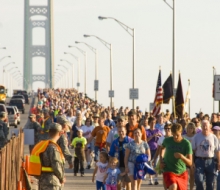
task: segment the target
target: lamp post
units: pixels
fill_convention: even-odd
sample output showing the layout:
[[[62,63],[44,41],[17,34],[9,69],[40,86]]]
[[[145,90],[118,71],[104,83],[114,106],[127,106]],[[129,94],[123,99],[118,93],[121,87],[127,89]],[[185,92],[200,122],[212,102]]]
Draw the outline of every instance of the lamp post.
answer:
[[[10,93],[12,97],[12,83],[13,77],[10,77],[9,74],[12,75],[12,73],[11,73],[13,70],[19,68],[17,67],[14,67],[10,68],[10,69],[6,71],[6,76],[8,84],[8,87],[10,90],[10,92],[8,93],[10,97]],[[9,87],[10,85],[10,88]]]
[[[67,77],[66,76],[68,75],[65,75],[65,79],[64,76],[62,77],[63,79],[63,87],[67,88]],[[63,72],[63,75],[67,72],[65,70],[57,69],[55,70]]]
[[[132,50],[132,88],[134,91],[135,87],[135,29],[130,27],[126,25],[120,21],[112,17],[107,17],[99,16],[98,18],[101,20],[107,19],[111,19],[117,22],[132,38],[133,47]],[[132,107],[134,110],[135,106],[135,99],[132,99]]]
[[[71,53],[68,52],[64,52],[64,54],[68,54],[75,58],[77,61],[78,66],[78,70],[77,74],[78,72],[77,77],[77,89],[79,93],[80,83],[80,61],[79,57],[76,56]]]
[[[168,6],[168,7],[172,9],[173,13],[173,24],[172,28],[173,32],[172,41],[173,42],[172,49],[172,72],[173,76],[172,74],[173,78],[173,92],[176,86],[175,82],[176,82],[176,74],[175,70],[176,70],[175,66],[176,68],[175,63],[175,0],[173,0],[173,5],[170,5],[170,4],[165,1],[167,0],[163,0]],[[174,98],[173,100],[173,111],[174,109]]]
[[[87,86],[87,53],[88,52],[84,51],[76,46],[67,46],[70,48],[75,48],[79,50],[84,56],[84,94],[86,94]]]
[[[69,85],[67,85],[68,88],[70,88],[70,80],[68,80],[68,77],[70,78],[70,74],[69,71],[67,67],[65,67],[64,65],[58,65],[59,67],[64,67],[66,69],[68,75],[66,75],[67,76],[67,81],[66,82],[69,83]],[[69,75],[69,76],[68,76]]]
[[[11,64],[15,64],[15,62],[11,62],[3,66],[3,76],[2,74],[3,78],[3,82],[2,82],[4,86],[4,78],[5,68],[9,66]]]
[[[215,83],[215,78],[216,70],[214,66],[213,67],[213,114],[215,111],[215,99],[214,98],[215,94],[214,93],[215,85],[214,81]]]
[[[94,37],[96,38],[107,47],[110,51],[110,89],[109,93],[110,101],[110,106],[112,109],[113,105],[113,99],[114,95],[113,88],[113,83],[112,70],[112,66],[113,68],[112,63],[112,44],[109,43],[105,41],[97,36],[93,35],[84,35],[84,37]]]
[[[97,49],[96,49],[93,47],[84,42],[75,41],[76,45],[77,44],[81,43],[86,45],[87,47],[93,51],[94,54],[95,52],[95,78],[94,85],[95,97],[95,101],[97,101],[98,95],[98,68],[97,63],[98,65],[97,60],[97,56],[98,52]]]
[[[59,60],[65,62],[66,62],[70,65],[72,66],[72,76],[71,74],[72,78],[72,88],[74,88],[74,64],[66,60],[62,59]]]
[[[60,87],[62,83],[62,79],[63,75],[62,74],[58,72],[53,72],[55,73],[54,76],[56,75],[58,78],[59,79],[61,79],[59,81],[60,85],[59,85]]]

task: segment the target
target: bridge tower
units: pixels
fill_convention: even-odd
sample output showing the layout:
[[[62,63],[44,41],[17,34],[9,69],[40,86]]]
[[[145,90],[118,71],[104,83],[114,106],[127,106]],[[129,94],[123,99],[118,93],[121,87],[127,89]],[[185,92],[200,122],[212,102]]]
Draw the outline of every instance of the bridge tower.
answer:
[[[25,10],[24,19],[24,52],[23,85],[24,89],[29,90],[33,90],[33,83],[39,81],[43,82],[46,88],[50,87],[51,89],[54,85],[54,81],[53,77],[54,71],[54,44],[53,37],[54,39],[53,32],[53,0],[24,0],[24,7],[25,5],[24,12]],[[43,63],[43,67],[33,70],[33,65],[35,69],[37,64],[36,58],[38,58],[41,57]],[[41,38],[39,38],[36,28],[40,29],[43,33],[44,36]],[[35,39],[35,43],[34,44],[34,38],[39,40],[44,42],[37,44]],[[38,74],[35,70],[40,70],[45,74]],[[32,3],[37,2],[36,5]],[[42,2],[39,5],[38,2]]]

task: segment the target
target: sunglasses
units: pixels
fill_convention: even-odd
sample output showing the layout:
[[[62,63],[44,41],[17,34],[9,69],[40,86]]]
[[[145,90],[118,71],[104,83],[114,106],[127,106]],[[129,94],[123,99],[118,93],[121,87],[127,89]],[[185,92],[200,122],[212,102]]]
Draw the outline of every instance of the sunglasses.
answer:
[[[163,128],[166,130],[171,130],[171,128]]]

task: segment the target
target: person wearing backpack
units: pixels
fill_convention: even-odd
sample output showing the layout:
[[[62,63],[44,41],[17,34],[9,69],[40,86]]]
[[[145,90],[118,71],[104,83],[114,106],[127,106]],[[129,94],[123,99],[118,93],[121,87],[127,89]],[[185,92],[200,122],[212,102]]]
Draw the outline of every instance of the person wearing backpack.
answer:
[[[139,128],[142,134],[142,140],[145,141],[147,140],[146,136],[146,132],[144,127],[137,122],[137,114],[135,110],[133,109],[131,109],[128,113],[128,123],[126,125],[127,134],[126,135],[132,138],[134,138],[133,133],[137,128]]]

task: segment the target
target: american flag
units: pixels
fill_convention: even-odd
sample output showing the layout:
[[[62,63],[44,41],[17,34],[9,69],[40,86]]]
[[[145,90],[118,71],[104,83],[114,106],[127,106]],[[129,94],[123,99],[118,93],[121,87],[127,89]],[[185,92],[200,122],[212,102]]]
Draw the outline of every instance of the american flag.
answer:
[[[159,70],[158,81],[157,79],[156,93],[154,103],[153,115],[153,116],[157,116],[160,112],[161,108],[161,104],[163,103],[163,89],[161,83],[161,70]]]

